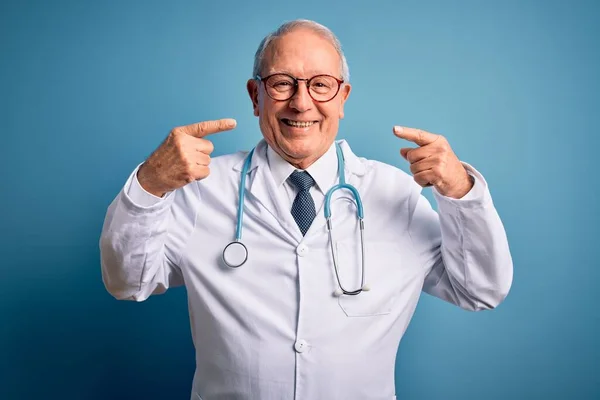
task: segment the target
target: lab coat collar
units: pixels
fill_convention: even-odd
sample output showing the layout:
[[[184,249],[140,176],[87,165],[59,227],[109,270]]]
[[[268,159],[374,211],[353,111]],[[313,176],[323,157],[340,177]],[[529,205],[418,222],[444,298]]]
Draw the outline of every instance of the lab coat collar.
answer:
[[[261,204],[261,209],[271,214],[282,229],[280,232],[294,242],[299,243],[304,239],[293,218],[290,212],[277,196],[276,183],[269,167],[267,156],[267,145],[263,138],[258,144],[255,149],[250,166],[247,187],[248,191],[248,195],[253,197]],[[350,175],[361,176],[366,173],[365,160],[354,155],[345,140],[339,141],[344,156],[346,177],[347,183],[352,179]],[[308,232],[306,237],[309,237],[313,231],[323,229],[326,223],[322,210],[319,210]],[[243,157],[241,161],[235,164],[233,168],[236,171],[242,171],[246,157]],[[337,175],[337,161],[333,174]],[[324,188],[325,192],[330,188]]]
[[[263,138],[256,146],[254,152],[250,167],[248,171],[249,173],[258,167],[261,163],[260,161],[261,155],[265,150],[267,145]],[[240,161],[233,165],[233,171],[241,172],[247,156],[249,152],[248,150]]]
[[[346,140],[337,140],[341,147],[345,162],[345,169],[346,173],[349,173],[360,177],[364,175],[367,170],[366,163],[366,159],[356,156],[352,151]]]

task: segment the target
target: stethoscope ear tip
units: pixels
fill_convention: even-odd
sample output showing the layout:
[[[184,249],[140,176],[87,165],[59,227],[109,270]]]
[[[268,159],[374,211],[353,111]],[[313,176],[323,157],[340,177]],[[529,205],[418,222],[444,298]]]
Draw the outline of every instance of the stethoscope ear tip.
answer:
[[[365,284],[364,286],[363,284],[362,291],[370,291],[371,289],[370,285],[369,284]]]
[[[343,293],[343,291],[339,288],[335,290],[333,294],[336,297],[340,297]]]

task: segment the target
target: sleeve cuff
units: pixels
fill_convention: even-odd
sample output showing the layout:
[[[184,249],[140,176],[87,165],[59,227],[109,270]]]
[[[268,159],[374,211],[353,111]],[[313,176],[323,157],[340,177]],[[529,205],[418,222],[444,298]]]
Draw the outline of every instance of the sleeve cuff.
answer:
[[[134,204],[141,207],[151,207],[165,200],[169,197],[172,192],[167,193],[162,197],[158,197],[148,192],[142,187],[137,178],[137,173],[141,165],[140,163],[137,167],[132,174],[131,178],[129,181],[128,187],[125,188],[127,195]]]

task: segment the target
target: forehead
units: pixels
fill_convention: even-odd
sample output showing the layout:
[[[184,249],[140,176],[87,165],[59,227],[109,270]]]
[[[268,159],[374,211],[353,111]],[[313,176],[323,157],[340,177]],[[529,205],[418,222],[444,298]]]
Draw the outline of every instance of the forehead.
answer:
[[[277,38],[273,41],[265,53],[263,65],[263,74],[267,75],[279,72],[286,72],[301,78],[307,78],[317,74],[329,74],[337,77],[341,71],[340,58],[333,44],[327,39],[315,32],[305,29],[298,29]]]

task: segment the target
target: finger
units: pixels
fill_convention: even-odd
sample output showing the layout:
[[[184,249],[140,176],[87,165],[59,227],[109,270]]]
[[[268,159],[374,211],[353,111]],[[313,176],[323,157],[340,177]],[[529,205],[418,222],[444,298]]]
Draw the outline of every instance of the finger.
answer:
[[[410,170],[413,175],[415,175],[421,172],[428,170],[434,170],[438,168],[435,166],[439,164],[439,160],[438,160],[434,158],[430,157],[421,160],[417,162],[410,165]]]
[[[433,155],[437,152],[436,149],[428,147],[420,147],[418,148],[407,148],[405,152],[405,156],[404,158],[412,164],[429,157]],[[401,149],[401,153],[405,149]]]
[[[417,174],[413,175],[414,180],[421,186],[426,187],[435,185],[435,180],[436,178],[434,172],[431,170],[427,170],[420,172]]]
[[[393,133],[398,137],[412,142],[420,146],[423,146],[432,143],[440,136],[420,129],[398,126],[394,126]]]
[[[211,158],[209,155],[201,152],[199,153],[197,153],[195,164],[199,166],[207,166],[210,164]]]
[[[199,165],[193,164],[188,170],[184,175],[183,173],[183,179],[186,183],[190,183],[194,181],[198,181],[203,179],[210,175],[210,168],[205,165]]]
[[[414,150],[414,148],[401,148],[400,151],[401,156],[408,161],[408,153],[412,150]]]
[[[208,166],[200,165],[196,170],[196,180],[198,181],[203,179],[209,176],[210,174],[210,169]]]
[[[222,119],[218,120],[206,121],[201,122],[185,126],[181,128],[186,134],[200,138],[204,137],[208,135],[216,133],[233,129],[237,123],[235,119]]]
[[[199,152],[207,154],[211,154],[214,150],[214,144],[209,140],[204,139],[200,138],[197,143],[196,146],[196,151]]]

